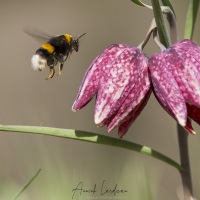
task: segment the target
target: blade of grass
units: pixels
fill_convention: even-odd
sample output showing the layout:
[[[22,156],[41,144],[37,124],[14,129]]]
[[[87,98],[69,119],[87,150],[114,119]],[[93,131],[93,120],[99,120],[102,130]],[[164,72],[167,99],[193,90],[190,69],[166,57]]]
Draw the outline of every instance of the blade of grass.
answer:
[[[77,140],[94,143],[118,147],[131,150],[142,153],[155,158],[164,162],[174,167],[179,170],[179,171],[184,169],[177,163],[177,162],[162,154],[146,146],[144,146],[128,141],[103,135],[98,134],[89,132],[75,130],[69,129],[63,129],[46,127],[28,126],[20,126],[4,125],[0,125],[0,131],[18,132],[25,133],[30,133],[46,135],[65,138],[70,139]]]
[[[146,7],[151,9],[153,7],[146,5],[148,4],[146,4],[139,0],[131,0],[132,2],[140,6]]]
[[[190,1],[187,13],[185,28],[184,38],[187,39],[192,39],[195,25],[196,20],[198,12],[199,7],[199,3],[200,1],[198,0],[190,0]]]
[[[41,171],[41,169],[39,169],[36,173],[25,185],[21,187],[17,193],[10,199],[13,200],[17,200],[18,198],[25,190],[35,179],[39,174]]]

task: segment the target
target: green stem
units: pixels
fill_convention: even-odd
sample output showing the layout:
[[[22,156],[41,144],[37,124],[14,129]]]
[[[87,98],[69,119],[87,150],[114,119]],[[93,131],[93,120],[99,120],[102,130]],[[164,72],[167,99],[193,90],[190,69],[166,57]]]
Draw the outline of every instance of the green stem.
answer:
[[[166,48],[170,46],[171,44],[169,37],[169,36],[166,26],[162,12],[161,7],[159,3],[159,0],[151,0],[153,9],[154,15],[156,22],[159,36],[160,40],[160,41]]]
[[[169,8],[175,15],[175,12],[171,3],[170,0],[162,0],[162,4],[166,7],[170,7]]]
[[[165,15],[166,13],[167,18],[170,28],[171,43],[173,44],[177,42],[178,42],[178,34],[177,25],[176,18],[174,12],[168,7],[166,7],[162,10]]]

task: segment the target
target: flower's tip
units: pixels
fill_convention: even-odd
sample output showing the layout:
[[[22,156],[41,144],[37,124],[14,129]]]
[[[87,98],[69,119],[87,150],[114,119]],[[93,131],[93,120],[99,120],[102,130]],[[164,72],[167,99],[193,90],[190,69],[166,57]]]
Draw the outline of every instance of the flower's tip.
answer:
[[[190,133],[193,135],[196,135],[196,131],[194,131]]]
[[[95,118],[94,121],[94,122],[98,129],[99,128],[100,128],[104,126],[104,124],[99,121],[98,122]]]
[[[179,119],[178,120],[179,124],[183,127],[187,126],[186,125],[186,120],[181,118]]]
[[[72,109],[72,111],[75,112],[79,110],[80,109],[77,109],[73,104]]]
[[[110,128],[108,125],[106,129],[107,133],[110,133],[113,129],[114,128]]]
[[[184,128],[189,134],[196,135],[196,132],[193,128],[191,123],[189,119],[188,118],[186,126],[184,126]]]
[[[118,135],[120,139],[121,138],[125,135],[127,131],[121,130],[119,127],[118,131]],[[109,128],[108,126],[106,130],[108,134],[109,133],[116,127]]]
[[[127,130],[126,131],[122,130],[118,130],[118,134],[119,138],[121,138],[126,134]]]
[[[83,107],[85,106],[81,106],[79,102],[76,100],[75,101],[72,106],[72,111],[74,112],[78,111]]]
[[[94,123],[99,127],[100,127],[104,126],[102,124],[103,119],[102,121],[101,117],[96,117],[95,115],[94,119]]]
[[[96,124],[97,129],[98,128],[102,127],[101,124]]]
[[[196,135],[196,131],[192,130],[194,129],[189,129],[188,127],[184,127],[188,133],[192,135]]]

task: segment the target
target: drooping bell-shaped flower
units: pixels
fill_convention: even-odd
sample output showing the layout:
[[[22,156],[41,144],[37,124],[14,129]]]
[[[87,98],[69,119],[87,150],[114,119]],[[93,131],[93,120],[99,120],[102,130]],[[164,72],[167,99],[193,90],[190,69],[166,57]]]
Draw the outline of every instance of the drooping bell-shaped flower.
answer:
[[[200,59],[200,47],[196,45],[196,44],[189,40],[184,40],[173,45],[167,49],[150,57],[148,67],[149,67],[151,79],[153,84],[154,92],[158,100],[163,107],[172,117],[176,119],[179,124],[184,127],[187,131],[191,133],[195,133],[190,123],[189,118],[193,119],[195,121],[200,125]]]
[[[94,120],[97,125],[102,126],[106,125],[108,133],[116,127],[119,127],[118,132],[119,136],[122,137],[140,113],[146,104],[151,93],[148,69],[148,59],[140,49],[124,44],[113,44],[104,50],[91,64],[85,75],[77,97],[73,105],[72,110],[75,111],[80,109],[83,107],[96,95],[96,103],[95,107]]]

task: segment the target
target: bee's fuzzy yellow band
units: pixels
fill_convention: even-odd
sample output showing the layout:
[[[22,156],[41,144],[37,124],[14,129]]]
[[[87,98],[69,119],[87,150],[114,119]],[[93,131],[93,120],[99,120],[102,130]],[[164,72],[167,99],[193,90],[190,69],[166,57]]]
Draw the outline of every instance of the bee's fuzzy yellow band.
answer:
[[[40,46],[44,49],[46,49],[51,55],[53,53],[55,49],[53,45],[52,47],[52,45],[48,43],[45,43]]]

